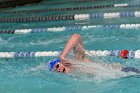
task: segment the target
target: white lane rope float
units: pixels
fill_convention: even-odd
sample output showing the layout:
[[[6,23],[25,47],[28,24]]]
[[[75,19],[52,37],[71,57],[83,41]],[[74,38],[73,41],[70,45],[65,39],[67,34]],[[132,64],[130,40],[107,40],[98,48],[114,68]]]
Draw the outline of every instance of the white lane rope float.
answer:
[[[40,51],[36,52],[0,52],[0,58],[9,58],[24,57],[46,57],[55,56],[59,56],[61,53],[61,51]],[[87,55],[89,53],[93,55],[94,56],[109,56],[120,57],[120,53],[121,54],[123,50],[100,50],[94,51],[96,50],[91,50],[87,52],[86,50]],[[140,58],[140,50],[128,50],[128,52],[126,56],[129,58]]]

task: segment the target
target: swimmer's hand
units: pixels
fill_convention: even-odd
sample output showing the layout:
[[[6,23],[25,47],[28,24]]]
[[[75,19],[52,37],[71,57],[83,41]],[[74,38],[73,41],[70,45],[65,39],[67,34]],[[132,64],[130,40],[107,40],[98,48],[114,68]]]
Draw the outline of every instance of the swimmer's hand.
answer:
[[[71,66],[72,65],[70,61],[63,57],[60,57],[60,59],[63,65],[67,66]]]

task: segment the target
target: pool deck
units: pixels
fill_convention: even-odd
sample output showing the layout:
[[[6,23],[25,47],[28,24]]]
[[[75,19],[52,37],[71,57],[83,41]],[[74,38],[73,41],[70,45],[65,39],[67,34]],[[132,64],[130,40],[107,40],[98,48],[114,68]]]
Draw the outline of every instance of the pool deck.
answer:
[[[0,0],[0,10],[2,8],[13,7],[27,4],[30,3],[43,1],[41,0]]]

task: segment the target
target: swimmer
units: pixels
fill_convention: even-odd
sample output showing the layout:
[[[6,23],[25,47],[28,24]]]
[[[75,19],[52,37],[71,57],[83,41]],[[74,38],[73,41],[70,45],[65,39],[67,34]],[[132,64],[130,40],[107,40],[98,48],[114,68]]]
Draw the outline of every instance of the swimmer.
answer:
[[[62,54],[60,55],[60,59],[55,60],[51,62],[50,63],[50,70],[57,71],[63,73],[68,73],[72,71],[73,70],[72,67],[72,62],[71,62],[66,58],[70,51],[73,50],[74,56],[74,60],[75,60],[83,62],[92,62],[92,60],[87,57],[85,53],[84,44],[83,44],[81,36],[78,34],[73,34],[72,36],[68,41],[66,45],[63,50]],[[130,72],[140,73],[140,70],[136,69],[132,67],[123,67],[119,64],[111,64],[112,68],[117,69],[118,69],[125,72],[129,72],[132,71]],[[84,71],[87,72],[89,71]]]

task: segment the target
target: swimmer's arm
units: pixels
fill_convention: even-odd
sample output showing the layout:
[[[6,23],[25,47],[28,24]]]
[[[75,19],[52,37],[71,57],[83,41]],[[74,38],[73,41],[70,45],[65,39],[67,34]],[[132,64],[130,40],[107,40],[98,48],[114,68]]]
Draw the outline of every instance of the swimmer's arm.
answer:
[[[63,51],[60,57],[64,58],[68,55],[69,51],[77,45],[77,43],[80,43],[82,47],[84,47],[82,41],[81,40],[81,36],[78,34],[73,34],[71,38],[69,40],[65,46]]]
[[[84,45],[83,45],[81,36],[78,34],[73,34],[72,36],[67,43],[61,55],[60,54],[60,59],[63,64],[65,65],[70,63],[66,58],[66,57],[71,49],[77,46],[77,42],[78,43],[84,48]]]

